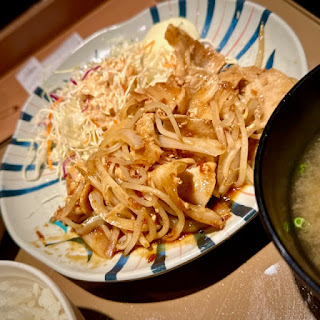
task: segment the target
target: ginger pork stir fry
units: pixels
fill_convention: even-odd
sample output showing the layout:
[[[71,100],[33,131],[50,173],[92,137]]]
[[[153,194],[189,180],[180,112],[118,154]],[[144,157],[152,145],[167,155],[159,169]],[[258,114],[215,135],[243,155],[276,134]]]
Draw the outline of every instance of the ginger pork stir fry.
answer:
[[[158,82],[143,89],[129,91],[125,106],[116,114],[117,122],[105,131],[98,149],[85,161],[76,163],[67,174],[68,197],[65,206],[56,210],[55,217],[75,230],[91,247],[102,258],[110,258],[117,252],[122,250],[125,256],[138,246],[149,247],[154,240],[174,241],[184,233],[191,232],[210,226],[218,230],[222,230],[231,214],[228,206],[221,206],[216,210],[208,205],[210,198],[222,199],[230,189],[253,183],[253,154],[249,152],[250,146],[255,145],[270,115],[282,97],[295,82],[276,70],[265,70],[255,67],[226,66],[225,57],[191,37],[179,28],[169,25],[165,37],[174,50],[175,62],[173,72],[166,82]]]

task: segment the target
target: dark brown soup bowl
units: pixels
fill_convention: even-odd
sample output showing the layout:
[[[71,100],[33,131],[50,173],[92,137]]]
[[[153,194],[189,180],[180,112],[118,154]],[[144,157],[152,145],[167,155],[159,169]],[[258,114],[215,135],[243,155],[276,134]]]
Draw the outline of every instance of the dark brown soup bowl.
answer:
[[[296,236],[291,209],[291,199],[290,195],[293,178],[298,166],[299,160],[304,152],[306,147],[315,136],[320,133],[320,65],[311,71],[295,85],[279,104],[269,120],[260,140],[256,156],[254,177],[256,196],[262,221],[269,235],[282,256],[289,265],[297,278],[320,299],[320,272],[307,257]],[[320,213],[320,193],[319,195],[319,215]]]

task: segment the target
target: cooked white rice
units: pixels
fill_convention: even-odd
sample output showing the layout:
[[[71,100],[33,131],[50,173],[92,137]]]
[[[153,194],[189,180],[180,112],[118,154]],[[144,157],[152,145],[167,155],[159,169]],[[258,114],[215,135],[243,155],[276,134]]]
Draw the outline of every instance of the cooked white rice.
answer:
[[[0,319],[7,320],[43,320],[41,319],[50,320],[67,320],[67,317],[60,303],[49,288],[43,286],[38,283],[31,280],[18,278],[10,279],[0,279]]]

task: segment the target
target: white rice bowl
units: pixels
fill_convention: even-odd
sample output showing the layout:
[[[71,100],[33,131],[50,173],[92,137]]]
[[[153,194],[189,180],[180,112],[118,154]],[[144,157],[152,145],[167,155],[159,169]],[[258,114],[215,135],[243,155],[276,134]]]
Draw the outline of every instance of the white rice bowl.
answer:
[[[70,320],[83,319],[80,315],[76,316],[70,302],[55,283],[41,271],[33,267],[26,264],[12,261],[0,261],[0,319],[13,320]]]

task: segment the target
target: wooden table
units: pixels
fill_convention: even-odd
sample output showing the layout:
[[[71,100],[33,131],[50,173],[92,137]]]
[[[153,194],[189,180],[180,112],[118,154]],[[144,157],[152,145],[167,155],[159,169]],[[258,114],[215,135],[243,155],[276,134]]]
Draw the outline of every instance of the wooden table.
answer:
[[[2,253],[6,251],[6,257],[11,254],[11,258],[35,266],[49,275],[64,291],[74,304],[78,306],[87,319],[243,319],[314,319],[306,300],[300,293],[299,288],[303,291],[304,287],[298,286],[289,268],[267,236],[258,216],[233,237],[209,253],[193,262],[161,276],[149,279],[123,283],[92,283],[73,281],[57,273],[22,250],[15,255],[14,246],[7,235],[1,244],[0,258],[4,259]],[[123,0],[109,0],[40,50],[34,53],[35,57],[41,61],[65,39],[76,30],[84,39],[97,30],[130,18],[140,11],[155,4],[152,0],[127,1]],[[255,0],[280,16],[289,24],[299,37],[305,50],[310,70],[320,62],[320,25],[319,20],[298,7],[290,1],[282,0]],[[1,135],[0,140],[4,140],[12,134],[21,107],[28,95],[15,79],[15,75],[21,66],[17,67],[0,79],[0,95],[2,99],[0,111],[9,113],[5,120],[0,120]],[[3,142],[0,147],[0,157],[5,147],[7,142]],[[312,303],[309,307],[317,309]],[[1,237],[1,220],[0,222],[0,239]]]

